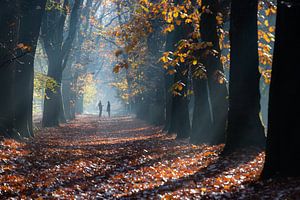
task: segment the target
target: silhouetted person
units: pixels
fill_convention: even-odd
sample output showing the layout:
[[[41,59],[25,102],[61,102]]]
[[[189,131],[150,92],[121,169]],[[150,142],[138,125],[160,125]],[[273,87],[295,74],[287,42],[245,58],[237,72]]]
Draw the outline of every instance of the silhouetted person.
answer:
[[[102,115],[102,110],[103,106],[100,100],[98,104],[99,112],[99,117],[103,116]]]
[[[111,112],[110,102],[108,100],[107,106],[107,110],[109,118],[110,116],[110,110]]]

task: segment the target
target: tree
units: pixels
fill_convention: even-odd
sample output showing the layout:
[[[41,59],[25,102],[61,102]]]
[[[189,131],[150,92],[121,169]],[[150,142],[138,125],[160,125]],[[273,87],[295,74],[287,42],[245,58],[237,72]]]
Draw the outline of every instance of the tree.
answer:
[[[174,80],[174,75],[166,73],[165,73],[164,77],[165,83],[165,111],[165,125],[164,130],[168,131],[169,133],[172,131],[169,131],[171,127],[172,111],[172,93],[170,92],[172,87],[172,84]],[[168,33],[166,37],[165,51],[168,52],[173,52],[175,49],[175,35],[174,31],[169,33]]]
[[[67,37],[64,30],[68,12],[69,1],[65,0],[63,4],[62,9],[56,2],[52,2],[48,3],[47,7],[48,9],[43,20],[42,27],[42,35],[41,35],[46,53],[48,57],[48,76],[53,78],[57,82],[58,86],[56,87],[54,92],[46,88],[46,96],[44,101],[43,122],[43,127],[48,127],[57,126],[60,121],[64,122],[62,97],[61,92],[62,74],[65,66],[64,62],[66,62],[69,55],[72,44],[76,34],[77,26],[80,17],[80,13],[83,2],[83,0],[74,0],[73,6],[71,10],[69,21],[68,32]]]
[[[1,122],[0,123],[5,132],[9,132],[18,137],[29,137],[33,136],[32,125],[32,109],[33,87],[33,68],[35,52],[41,24],[41,19],[44,12],[46,1],[35,0],[30,2],[20,1],[5,1],[1,11],[1,39],[1,55],[4,55],[0,70],[4,70],[1,73],[1,84],[4,88],[3,89],[4,98],[1,98]]]
[[[173,85],[175,92],[173,92],[172,102],[171,107],[171,118],[169,132],[173,133],[173,132],[177,134],[177,138],[188,138],[190,134],[190,124],[188,104],[189,104],[189,98],[188,100],[187,95],[189,80],[189,74],[188,70],[189,70],[188,64],[182,63],[175,67],[176,72],[174,76],[174,80]],[[178,41],[187,37],[187,31],[185,30],[186,26],[183,25],[175,30],[175,39]]]
[[[300,7],[299,2],[294,0],[295,1],[286,1],[278,2],[277,9],[277,13],[274,55],[272,69],[272,74],[269,98],[269,113],[267,141],[265,165],[262,174],[262,178],[269,178],[279,176],[300,176],[300,166],[299,162],[300,158],[300,152],[299,145],[300,137],[297,124],[299,119],[300,108],[299,103],[300,99],[299,96],[300,86],[298,82],[298,77],[300,70],[298,56],[298,51],[300,47],[299,31],[297,19],[300,19]]]
[[[15,91],[14,89],[15,96],[14,100],[15,104],[15,123],[16,129],[22,136],[29,137],[33,136],[32,119],[33,86],[34,78],[34,61],[36,48],[38,39],[40,34],[41,22],[45,9],[46,0],[34,0],[30,1],[21,1],[20,5],[21,9],[19,37],[18,41],[19,45],[23,45],[28,48],[29,52],[19,59],[19,62],[16,63],[15,82]],[[20,94],[23,98],[18,98]]]
[[[221,53],[220,44],[218,33],[218,23],[217,17],[221,18],[220,17],[220,6],[217,1],[213,0],[206,0],[208,1],[203,1],[203,5],[209,8],[212,13],[203,13],[201,17],[200,27],[201,35],[202,40],[208,42],[212,43],[212,51],[204,62],[204,66],[206,67],[207,71],[208,84],[211,106],[212,121],[212,125],[211,135],[209,141],[210,143],[215,144],[223,143],[225,140],[225,132],[227,119],[228,109],[228,102],[227,98],[228,94],[227,90],[225,77],[224,73],[224,69],[220,59]]]
[[[12,87],[14,80],[14,67],[15,59],[17,55],[15,51],[17,44],[18,26],[19,24],[17,12],[18,12],[17,0],[11,1],[3,1],[0,10],[0,29],[1,27],[0,38],[0,84],[1,84],[0,91],[1,96],[0,101],[0,130],[1,134],[5,134],[8,138],[13,128],[13,113],[14,109],[11,103],[13,100],[13,87]]]
[[[174,74],[173,85],[173,89],[171,105],[170,120],[170,124],[168,132],[172,133],[176,133],[178,139],[184,138],[188,138],[190,135],[190,128],[191,130],[190,124],[189,109],[188,107],[189,103],[189,98],[188,100],[187,95],[189,80],[189,68],[187,63],[181,63],[174,66],[174,70],[177,72]],[[188,24],[182,23],[176,26],[173,35],[169,35],[171,43],[167,45],[176,46],[182,39],[186,39],[190,33],[191,28]],[[180,5],[184,1],[178,0],[174,1],[174,5]]]
[[[193,117],[191,141],[194,143],[203,143],[203,142],[215,144],[224,142],[225,138],[225,130],[227,118],[228,103],[227,100],[227,90],[224,78],[224,70],[220,58],[221,52],[219,42],[219,38],[217,29],[218,25],[217,17],[219,13],[220,9],[218,1],[210,0],[203,0],[201,5],[208,9],[201,14],[200,26],[201,40],[202,42],[211,43],[212,45],[199,51],[198,56],[200,61],[205,68],[207,73],[205,78],[194,76],[193,81],[193,89],[195,96],[195,101]],[[197,73],[198,67],[194,68],[194,73]]]
[[[75,117],[74,113],[83,114],[83,95],[76,91],[76,87],[78,84],[78,78],[80,74],[86,73],[86,67],[88,58],[82,55],[89,55],[89,53],[84,54],[85,50],[83,46],[87,40],[92,40],[91,36],[93,32],[89,31],[90,26],[90,21],[92,14],[93,0],[87,0],[82,10],[81,18],[79,22],[77,33],[73,43],[73,47],[66,62],[63,63],[66,65],[65,69],[63,73],[62,92],[64,108],[64,113],[67,120],[74,119]],[[78,67],[79,64],[82,67]]]
[[[163,40],[165,39],[162,34],[162,23],[157,19],[148,20],[151,24],[151,31],[148,35],[146,43],[147,53],[143,69],[142,70],[144,76],[146,80],[144,80],[144,87],[147,88],[142,95],[143,101],[140,101],[141,105],[140,106],[140,116],[146,116],[145,120],[152,124],[157,125],[163,125],[165,121],[165,112],[164,75],[164,71],[161,65],[158,65],[157,61],[160,57],[160,51],[161,51],[165,41]],[[156,1],[152,1],[151,3],[156,3]]]
[[[229,99],[229,107],[226,143],[224,153],[236,150],[237,148],[249,146],[255,146],[264,147],[265,141],[264,128],[259,117],[260,107],[260,95],[259,86],[260,74],[258,70],[258,49],[257,18],[257,1],[247,0],[245,1],[233,0],[231,7],[230,32],[231,51],[230,66]]]

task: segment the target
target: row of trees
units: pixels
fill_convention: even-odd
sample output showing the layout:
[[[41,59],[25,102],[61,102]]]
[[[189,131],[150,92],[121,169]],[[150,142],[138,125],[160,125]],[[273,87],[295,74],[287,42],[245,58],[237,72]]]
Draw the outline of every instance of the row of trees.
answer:
[[[265,147],[266,140],[264,127],[260,118],[260,85],[261,73],[268,84],[270,77],[270,69],[265,70],[261,67],[272,63],[272,49],[269,43],[275,38],[272,34],[275,28],[271,26],[269,21],[263,19],[276,12],[275,5],[269,1],[260,2],[249,0],[241,2],[237,0],[223,1],[204,0],[200,1],[150,1],[142,0],[133,10],[128,22],[120,26],[115,33],[123,43],[123,49],[117,51],[116,55],[120,58],[120,54],[126,54],[114,68],[117,73],[122,67],[127,68],[127,74],[142,75],[142,80],[132,80],[127,75],[128,93],[126,100],[134,112],[139,117],[154,123],[164,125],[166,130],[170,133],[176,133],[178,138],[190,138],[191,143],[200,143],[219,144],[225,142],[224,154],[249,146]],[[299,156],[297,148],[297,142],[299,137],[296,133],[296,117],[299,112],[296,94],[299,89],[295,77],[291,79],[291,73],[296,76],[298,70],[292,62],[296,63],[296,49],[299,45],[295,21],[299,7],[297,1],[283,1],[278,3],[278,9],[276,29],[276,37],[271,87],[266,158],[265,168],[263,174],[265,178],[277,175],[300,175],[297,171]],[[229,88],[227,93],[226,82],[223,66],[226,36],[220,26],[226,22],[230,3],[230,56],[224,57],[230,60]],[[134,92],[133,82],[142,85],[154,85],[155,89],[143,88]],[[160,58],[166,70],[153,70],[152,66]],[[141,57],[139,67],[132,60],[137,59],[136,53]],[[264,11],[263,17],[258,18],[258,13]],[[265,27],[258,31],[258,25]],[[293,26],[293,30],[286,29]],[[152,116],[164,116],[159,118]],[[140,42],[136,43],[137,37]],[[161,31],[168,34],[163,35]]]
[[[164,124],[166,130],[170,133],[176,133],[178,138],[186,138],[191,137],[191,143],[206,143],[217,144],[225,141],[225,131],[227,122],[228,96],[223,64],[224,56],[221,51],[221,45],[225,42],[221,27],[227,13],[228,2],[206,1],[176,1],[172,3],[164,1],[140,1],[140,9],[132,10],[133,14],[126,24],[121,24],[116,34],[123,42],[124,48],[120,52],[127,55],[115,68],[118,73],[119,68],[133,66],[126,71],[137,77],[142,74],[144,80],[130,80],[127,76],[127,83],[134,82],[138,84],[153,85],[154,89],[148,86],[139,91],[135,92],[134,88],[130,88],[134,84],[128,84],[130,89],[128,102],[137,116],[158,124]],[[252,42],[258,40],[257,21],[258,4],[249,3],[243,7],[232,8],[230,37],[232,46],[231,51],[236,53],[232,54],[231,60],[230,85],[231,96],[228,129],[230,133],[227,138],[228,143],[227,148],[232,149],[240,146],[258,144],[263,147],[264,139],[264,130],[259,117],[260,107],[259,85],[260,81],[258,50],[258,44]],[[249,131],[247,138],[240,138],[240,129]],[[253,39],[243,40],[249,32]],[[136,68],[137,62],[131,61],[139,58],[140,65]],[[156,62],[160,59],[165,70]],[[155,71],[152,66],[157,65],[160,70]],[[241,50],[244,45],[249,47]],[[243,10],[248,11],[245,16]],[[242,17],[252,19],[248,21]],[[159,118],[152,116],[165,116]],[[246,66],[241,69],[241,64]],[[255,53],[249,54],[249,50]],[[163,31],[168,34],[163,35]]]
[[[51,127],[75,118],[75,113],[83,113],[83,91],[85,87],[85,80],[91,78],[87,68],[91,62],[89,58],[97,45],[90,42],[96,38],[93,33],[95,28],[91,22],[93,17],[99,17],[99,20],[103,19],[106,13],[99,15],[99,9],[103,9],[106,3],[99,0],[68,0],[60,1],[46,0],[22,1],[17,0],[13,1],[4,1],[0,14],[1,31],[0,52],[1,65],[0,70],[1,95],[0,118],[0,132],[7,137],[22,138],[33,137],[32,114],[33,109],[32,105],[34,89],[41,91],[43,102],[42,126],[47,127]],[[47,74],[43,75],[39,74],[34,74],[34,65],[38,59],[40,66],[45,63],[40,61],[46,61]],[[37,56],[36,53],[37,46],[39,51]],[[37,83],[34,87],[34,79]],[[40,54],[45,54],[44,58]]]
[[[87,38],[97,44],[104,40],[117,47],[118,62],[113,70],[120,73],[118,81],[112,85],[119,89],[119,95],[130,112],[135,113],[138,117],[158,125],[164,125],[168,133],[176,133],[178,138],[190,138],[192,143],[201,143],[218,144],[225,142],[224,154],[244,147],[255,146],[264,147],[266,138],[260,116],[260,95],[259,86],[261,73],[265,78],[270,78],[268,73],[259,68],[259,63],[266,65],[272,61],[271,48],[268,44],[273,38],[274,27],[270,26],[267,20],[260,22],[257,14],[264,4],[265,17],[275,12],[274,5],[268,1],[260,2],[249,0],[241,2],[237,0],[227,1],[201,0],[150,1],[142,0],[138,2],[131,0],[123,1],[115,0],[110,2],[110,13],[116,13],[103,25],[103,19],[106,14],[103,8],[103,15],[97,13],[100,5],[106,6],[108,2],[88,0],[43,1],[39,0],[27,2],[16,0],[5,0],[0,11],[0,56],[1,60],[0,69],[0,132],[6,136],[15,137],[33,137],[32,124],[33,68],[36,48],[39,36],[48,59],[48,77],[56,83],[52,88],[46,87],[43,121],[45,127],[56,126],[61,122],[65,122],[65,115],[70,119],[75,118],[75,111],[82,112],[83,99],[82,94],[77,93],[80,81],[88,72],[83,62],[89,62],[91,51],[84,52]],[[276,175],[299,175],[298,169],[299,151],[297,147],[299,137],[296,133],[296,122],[299,111],[298,98],[296,57],[299,46],[297,23],[294,19],[299,18],[299,3],[289,0],[278,3],[275,47],[270,95],[270,101],[266,161],[263,177],[270,177]],[[230,57],[226,40],[226,29],[222,29],[222,25],[229,19],[228,14],[230,2]],[[227,81],[224,74],[224,64],[230,59],[229,92],[227,90]],[[116,25],[115,29],[103,30],[111,24]],[[259,24],[264,24],[265,30],[258,30]],[[98,31],[97,36],[91,33],[94,28]],[[258,43],[262,38],[266,43]],[[127,69],[119,72],[122,67]]]

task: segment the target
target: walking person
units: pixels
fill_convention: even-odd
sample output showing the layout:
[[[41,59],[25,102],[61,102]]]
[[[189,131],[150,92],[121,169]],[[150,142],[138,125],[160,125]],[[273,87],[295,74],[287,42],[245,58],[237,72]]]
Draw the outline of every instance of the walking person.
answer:
[[[98,104],[99,112],[99,117],[102,117],[102,110],[103,106],[101,102],[101,99]]]
[[[107,106],[108,117],[110,117],[110,113],[111,109],[110,101],[108,101]]]

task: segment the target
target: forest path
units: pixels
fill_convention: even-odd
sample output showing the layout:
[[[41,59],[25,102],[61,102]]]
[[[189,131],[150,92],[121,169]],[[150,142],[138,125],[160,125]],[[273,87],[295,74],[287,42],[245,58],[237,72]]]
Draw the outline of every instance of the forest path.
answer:
[[[119,117],[99,119],[95,116],[80,116],[75,120],[56,128],[41,129],[34,140],[25,143],[21,143],[10,140],[5,140],[0,143],[0,199],[6,199],[10,197],[27,197],[43,199],[132,199],[139,198],[170,199],[174,198],[181,199],[185,196],[189,198],[214,199],[234,199],[238,197],[243,197],[253,199],[260,199],[262,193],[267,197],[274,197],[274,191],[280,190],[282,195],[287,195],[292,192],[286,190],[282,184],[257,190],[259,182],[254,185],[248,185],[249,182],[257,179],[263,164],[263,153],[253,150],[243,151],[226,158],[219,158],[218,154],[223,146],[199,146],[191,145],[184,141],[175,140],[174,136],[167,135],[161,131],[161,127],[154,127],[131,117]],[[299,184],[296,179],[295,184]]]

